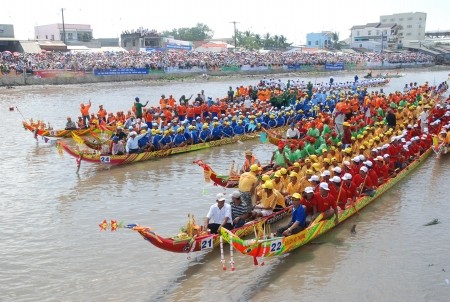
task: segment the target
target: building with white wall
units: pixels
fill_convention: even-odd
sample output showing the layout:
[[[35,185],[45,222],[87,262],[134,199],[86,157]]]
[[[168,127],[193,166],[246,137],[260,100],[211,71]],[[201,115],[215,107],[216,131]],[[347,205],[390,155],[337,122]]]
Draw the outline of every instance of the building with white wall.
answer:
[[[380,16],[380,23],[396,23],[398,26],[398,44],[403,45],[408,44],[409,41],[423,41],[425,38],[425,31],[427,14],[422,12],[413,12],[409,13],[401,13],[389,15],[384,15]]]
[[[90,25],[86,24],[64,24],[64,28],[62,23],[53,24],[36,26],[35,27],[35,40],[47,40],[66,41],[66,44],[70,44],[75,42],[88,42],[92,40],[93,36],[93,31]],[[63,35],[65,31],[65,40]]]
[[[392,48],[396,48],[397,44],[397,23],[378,23],[368,23],[365,25],[356,25],[351,28],[350,45],[351,48],[363,48],[375,52],[379,52],[385,49]]]

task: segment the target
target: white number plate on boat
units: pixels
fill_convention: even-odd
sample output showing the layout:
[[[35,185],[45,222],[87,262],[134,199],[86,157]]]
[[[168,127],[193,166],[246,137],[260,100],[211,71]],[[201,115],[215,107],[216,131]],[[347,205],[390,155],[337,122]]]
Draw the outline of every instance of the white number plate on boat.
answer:
[[[279,240],[275,240],[271,242],[270,248],[270,252],[277,252],[281,250],[282,245],[282,241],[280,238]]]
[[[201,244],[201,250],[209,249],[213,248],[213,237],[207,237],[209,238],[202,239]]]
[[[101,156],[100,158],[100,162],[103,163],[108,163],[112,162],[110,160],[110,156]]]

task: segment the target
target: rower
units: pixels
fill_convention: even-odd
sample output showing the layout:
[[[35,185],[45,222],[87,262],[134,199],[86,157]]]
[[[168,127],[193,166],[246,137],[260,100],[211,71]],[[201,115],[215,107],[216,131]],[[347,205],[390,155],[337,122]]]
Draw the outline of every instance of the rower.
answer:
[[[225,203],[225,195],[222,193],[218,193],[216,196],[216,203],[211,206],[206,216],[206,228],[210,230],[212,234],[217,234],[222,226],[229,230],[233,229],[231,211],[231,206]]]
[[[359,196],[368,196],[366,195],[372,196],[375,194],[375,190],[374,192],[375,187],[371,179],[368,175],[368,169],[365,165],[360,168],[359,174],[355,175],[353,178],[353,182],[357,188],[357,194],[359,194]]]
[[[316,201],[313,207],[314,216],[313,214],[313,221],[321,212],[323,215],[323,219],[327,219],[335,215],[335,224],[339,224],[338,210],[337,208],[336,197],[329,193],[330,189],[329,188],[328,183],[322,182],[319,186],[319,193],[315,195]]]
[[[261,197],[261,201],[255,207],[252,213],[252,217],[263,217],[271,215],[277,205],[282,208],[286,207],[284,198],[282,194],[278,191],[273,189],[272,181],[269,180],[264,183],[262,187],[264,190]]]
[[[298,233],[303,230],[306,226],[306,213],[304,208],[300,202],[301,196],[298,192],[291,195],[292,204],[293,204],[291,220],[287,226],[282,227],[277,230],[277,236],[289,236]]]
[[[345,191],[345,194],[347,198],[347,204],[344,204],[344,210],[347,205],[348,205],[348,202],[353,202],[353,204],[356,200],[357,194],[357,188],[353,182],[352,181],[352,175],[349,173],[345,173],[343,177],[341,178],[343,181],[342,186],[342,190]]]
[[[314,191],[312,187],[306,187],[304,191],[302,193],[302,198],[300,202],[305,209],[306,215],[306,224],[308,225],[311,223],[313,214],[313,209],[315,202],[315,195]]]

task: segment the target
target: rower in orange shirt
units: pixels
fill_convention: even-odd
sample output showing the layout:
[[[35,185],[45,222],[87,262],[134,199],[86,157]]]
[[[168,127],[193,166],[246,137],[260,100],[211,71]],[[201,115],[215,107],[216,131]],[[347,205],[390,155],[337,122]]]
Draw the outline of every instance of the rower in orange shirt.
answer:
[[[106,110],[103,107],[103,105],[99,105],[99,111],[97,112],[97,116],[100,122],[102,120],[106,122],[106,118],[107,114]]]
[[[175,106],[176,100],[172,97],[174,96],[170,95],[168,100],[167,101],[168,105],[172,108],[176,107]]]
[[[159,101],[160,107],[161,109],[165,109],[167,105],[167,100],[165,99],[165,95],[163,95],[165,94],[161,95],[161,99]]]

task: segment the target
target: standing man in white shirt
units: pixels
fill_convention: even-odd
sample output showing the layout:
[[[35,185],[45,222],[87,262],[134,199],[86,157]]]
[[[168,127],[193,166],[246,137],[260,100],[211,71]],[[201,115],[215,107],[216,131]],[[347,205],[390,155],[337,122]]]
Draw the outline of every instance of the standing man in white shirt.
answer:
[[[429,115],[428,110],[430,107],[429,105],[425,105],[423,108],[423,110],[420,114],[419,119],[420,117],[420,126],[423,132],[423,129],[428,128],[428,123]]]
[[[206,216],[206,225],[208,229],[210,229],[212,234],[217,234],[222,226],[229,230],[233,228],[232,224],[232,220],[231,207],[229,204],[225,203],[225,195],[222,193],[218,193],[216,197],[216,203],[211,206],[207,215]]]

